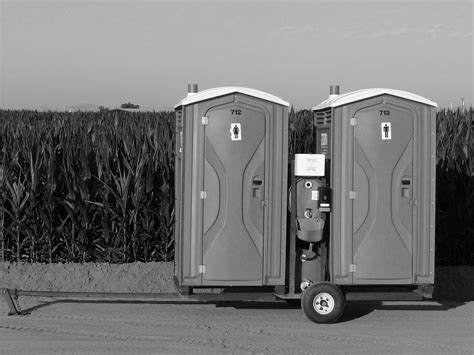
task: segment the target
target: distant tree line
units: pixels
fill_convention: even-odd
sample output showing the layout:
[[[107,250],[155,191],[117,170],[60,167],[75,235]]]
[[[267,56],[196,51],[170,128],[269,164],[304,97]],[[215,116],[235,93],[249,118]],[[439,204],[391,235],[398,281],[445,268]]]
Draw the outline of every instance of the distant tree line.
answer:
[[[127,102],[129,103],[125,103],[121,104],[121,108],[130,109],[139,109],[139,105],[131,104],[133,103]]]

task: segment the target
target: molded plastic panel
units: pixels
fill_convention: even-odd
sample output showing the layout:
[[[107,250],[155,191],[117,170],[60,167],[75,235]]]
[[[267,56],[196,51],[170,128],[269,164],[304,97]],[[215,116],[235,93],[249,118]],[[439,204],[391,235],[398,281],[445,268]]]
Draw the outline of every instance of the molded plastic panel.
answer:
[[[330,271],[331,281],[338,284],[434,284],[435,202],[435,156],[436,146],[435,125],[436,109],[428,104],[390,95],[380,95],[333,108],[331,123],[317,126],[318,133],[329,129],[331,146],[329,150],[331,186],[333,190],[333,211],[330,218]]]
[[[177,133],[175,183],[176,188],[175,277],[179,284],[185,286],[232,286],[285,285],[288,145],[288,106],[237,92],[180,106],[177,111],[182,113],[181,123],[176,125]]]
[[[358,195],[353,201],[353,262],[356,266],[353,283],[370,283],[389,279],[412,283],[413,204],[413,187],[416,183],[416,176],[413,176],[413,129],[414,113],[388,103],[369,107],[356,112],[358,123],[354,131],[353,189]]]
[[[234,104],[213,108],[207,112],[208,123],[205,127],[205,155],[204,188],[208,196],[204,201],[203,260],[207,270],[204,276],[204,284],[209,283],[236,281],[250,281],[262,284],[263,270],[263,237],[265,186],[265,155],[266,117],[265,112],[245,105]]]

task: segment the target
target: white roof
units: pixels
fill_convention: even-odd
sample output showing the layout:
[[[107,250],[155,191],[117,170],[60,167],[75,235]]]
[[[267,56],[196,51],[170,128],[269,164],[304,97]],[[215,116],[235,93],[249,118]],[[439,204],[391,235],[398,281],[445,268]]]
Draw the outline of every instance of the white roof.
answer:
[[[407,99],[412,101],[419,102],[431,106],[437,107],[437,103],[429,100],[423,97],[409,92],[391,89],[381,88],[374,88],[370,89],[365,89],[351,92],[335,96],[328,99],[322,102],[318,105],[312,108],[313,111],[319,110],[331,107],[336,107],[344,105],[369,98],[386,94]]]
[[[198,102],[203,101],[217,97],[224,96],[233,93],[241,93],[250,96],[273,102],[282,105],[289,107],[290,105],[289,103],[275,96],[258,90],[242,87],[219,87],[201,91],[197,93],[189,95],[181,100],[179,103],[174,106],[174,108],[195,103]]]

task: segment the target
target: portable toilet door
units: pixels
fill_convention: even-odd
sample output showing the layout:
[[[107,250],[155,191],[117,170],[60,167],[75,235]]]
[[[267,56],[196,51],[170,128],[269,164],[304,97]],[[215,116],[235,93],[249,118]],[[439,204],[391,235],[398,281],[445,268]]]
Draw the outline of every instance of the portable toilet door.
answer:
[[[432,284],[434,279],[435,155],[436,148],[435,129],[436,103],[414,94],[398,90],[384,89],[368,89],[331,97],[314,108],[317,142],[317,152],[327,154],[330,164],[331,186],[333,190],[333,212],[331,216],[331,280],[337,284]]]
[[[285,280],[287,159],[288,103],[272,95],[256,90],[237,87],[222,87],[190,94],[176,105],[177,121],[176,195],[176,247],[175,276],[179,285],[195,286],[284,285]]]

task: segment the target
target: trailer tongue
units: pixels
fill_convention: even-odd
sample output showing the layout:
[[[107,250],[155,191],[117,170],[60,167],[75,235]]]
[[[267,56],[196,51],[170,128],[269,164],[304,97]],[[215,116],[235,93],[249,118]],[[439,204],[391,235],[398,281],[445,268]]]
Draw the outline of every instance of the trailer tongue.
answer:
[[[48,297],[62,299],[91,299],[117,301],[119,300],[131,302],[149,302],[179,304],[194,304],[198,303],[207,304],[212,304],[224,302],[256,302],[265,303],[278,301],[272,292],[234,292],[208,293],[202,292],[189,295],[183,295],[179,293],[125,293],[103,292],[97,292],[35,291],[22,290],[3,288],[2,293],[9,308],[9,315],[23,315],[26,313],[21,308],[19,301],[19,297]]]

